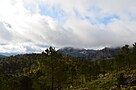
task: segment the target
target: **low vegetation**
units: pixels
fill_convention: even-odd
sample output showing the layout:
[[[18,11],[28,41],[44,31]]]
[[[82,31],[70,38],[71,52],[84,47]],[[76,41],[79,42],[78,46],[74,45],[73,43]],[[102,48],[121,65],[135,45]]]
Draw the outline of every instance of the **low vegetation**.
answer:
[[[128,45],[123,46],[119,54],[115,58],[108,60],[97,60],[95,61],[83,60],[79,58],[76,58],[61,54],[56,52],[55,48],[50,47],[40,54],[29,54],[19,55],[7,57],[1,57],[0,60],[0,90],[111,90],[121,90],[119,89],[126,90],[136,90],[136,42],[131,49]]]

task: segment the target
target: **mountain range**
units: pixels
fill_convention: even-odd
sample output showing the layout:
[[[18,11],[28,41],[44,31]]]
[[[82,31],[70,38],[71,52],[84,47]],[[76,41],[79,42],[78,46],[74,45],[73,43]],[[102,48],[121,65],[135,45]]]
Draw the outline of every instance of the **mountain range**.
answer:
[[[67,55],[74,57],[76,57],[86,60],[94,60],[107,59],[111,59],[115,57],[115,56],[119,54],[120,50],[120,48],[105,48],[100,50],[86,49],[79,49],[71,47],[66,47],[64,48],[58,49],[57,52],[62,54]],[[13,56],[18,54],[22,54],[20,53],[0,53],[0,57],[10,56],[13,55]]]
[[[78,49],[70,47],[64,47],[66,48],[59,49],[58,52],[60,53],[74,57],[78,57],[82,59],[88,60],[92,60],[107,59],[111,59],[115,57],[115,56],[119,54],[120,50],[120,48],[106,48],[99,50],[84,49]]]

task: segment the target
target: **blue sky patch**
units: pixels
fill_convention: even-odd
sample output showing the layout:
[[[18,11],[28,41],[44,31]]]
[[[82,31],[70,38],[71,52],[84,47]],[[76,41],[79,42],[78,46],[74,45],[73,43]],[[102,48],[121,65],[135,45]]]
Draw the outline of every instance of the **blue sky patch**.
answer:
[[[82,19],[82,17],[78,10],[77,9],[73,9],[75,16],[81,19]]]
[[[119,16],[113,15],[109,15],[111,16],[106,16],[102,18],[96,18],[98,22],[103,24],[106,25],[112,22],[114,21],[112,20],[119,19]]]
[[[58,6],[56,6],[50,7],[44,4],[42,4],[39,6],[40,10],[40,14],[42,15],[49,16],[53,18],[60,23],[64,23],[66,18],[66,14],[63,9],[62,9]]]
[[[94,5],[92,6],[90,6],[87,11],[95,13],[97,13],[101,12],[101,9],[98,7]]]
[[[95,20],[91,17],[89,16],[85,16],[84,19],[88,20],[92,25],[96,25],[97,24]]]

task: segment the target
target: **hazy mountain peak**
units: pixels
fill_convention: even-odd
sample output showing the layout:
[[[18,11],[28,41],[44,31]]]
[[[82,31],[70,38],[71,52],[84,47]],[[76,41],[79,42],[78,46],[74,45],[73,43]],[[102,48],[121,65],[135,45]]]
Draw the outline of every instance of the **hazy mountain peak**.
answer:
[[[109,59],[113,58],[119,53],[120,49],[118,48],[107,48],[107,47],[103,49],[99,50],[85,49],[77,49],[70,47],[64,47],[66,48],[59,49],[58,52],[66,55],[70,55],[70,56],[82,58],[88,60],[92,60],[105,59]]]

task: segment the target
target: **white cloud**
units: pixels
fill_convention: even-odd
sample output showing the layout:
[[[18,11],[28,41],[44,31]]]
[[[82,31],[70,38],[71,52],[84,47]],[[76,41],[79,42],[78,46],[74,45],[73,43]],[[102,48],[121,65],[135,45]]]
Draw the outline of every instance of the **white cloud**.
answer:
[[[71,46],[75,47],[94,48],[101,47],[110,46],[114,47],[119,46],[126,44],[131,44],[135,42],[136,36],[135,27],[136,29],[136,1],[134,0],[108,0],[110,1],[104,0],[49,0],[0,0],[0,52],[4,52],[5,51],[10,52],[14,51],[21,52],[31,52],[40,51],[47,47],[48,45],[52,45],[58,47]],[[41,10],[41,5],[45,5],[44,8],[46,9]],[[113,16],[117,16],[119,18],[114,18]],[[111,21],[107,18],[106,17],[110,17]],[[105,21],[105,17],[107,20],[108,21]],[[108,24],[103,24],[106,22]]]

